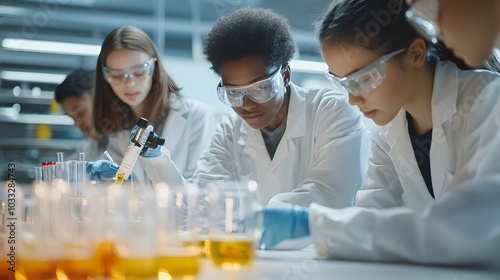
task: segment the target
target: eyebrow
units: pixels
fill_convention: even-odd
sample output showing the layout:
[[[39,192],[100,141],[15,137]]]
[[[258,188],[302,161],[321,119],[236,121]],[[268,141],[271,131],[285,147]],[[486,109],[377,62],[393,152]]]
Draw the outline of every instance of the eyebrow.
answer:
[[[81,107],[81,104],[78,104],[70,108],[70,111],[73,112]]]
[[[333,73],[328,69],[328,72],[334,76],[340,78],[344,78],[351,75],[352,74],[358,71],[364,69],[362,68],[357,68],[349,72],[344,76],[343,77],[337,76],[337,75]]]
[[[148,64],[150,62],[150,58],[149,60],[145,61],[129,67],[120,69],[113,68],[106,66],[105,67],[110,70],[117,71],[121,71],[121,72],[129,70],[135,68],[139,66],[142,66]]]
[[[252,84],[260,81],[270,77],[277,73],[278,70],[279,72],[280,67],[279,67],[270,74],[266,74],[255,79],[250,81],[251,82],[245,85],[240,85],[228,84],[220,83],[223,84],[225,86],[245,86],[250,85]]]
[[[254,83],[265,79],[266,78],[270,77],[273,74],[269,75],[266,74],[266,75],[259,77],[250,81],[248,84],[244,85],[227,84],[224,84],[224,86],[244,86],[249,85]]]

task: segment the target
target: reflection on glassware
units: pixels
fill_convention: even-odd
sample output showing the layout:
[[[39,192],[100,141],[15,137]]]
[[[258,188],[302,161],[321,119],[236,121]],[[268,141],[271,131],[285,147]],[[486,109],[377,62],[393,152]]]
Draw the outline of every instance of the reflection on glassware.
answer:
[[[165,276],[176,277],[196,276],[199,272],[200,268],[200,262],[199,258],[200,250],[197,248],[188,248],[190,247],[177,250],[171,250],[162,254],[157,258],[158,272],[159,275],[164,274]]]
[[[114,194],[114,199],[117,204],[116,208],[116,217],[118,221],[114,223],[117,243],[116,248],[117,258],[115,266],[111,270],[113,277],[119,279],[128,279],[152,277],[157,275],[156,252],[156,232],[157,226],[155,193],[151,188],[143,187],[134,187],[133,189],[123,188],[118,188]]]
[[[220,266],[225,269],[239,269],[241,266],[250,264],[254,257],[254,246],[256,237],[255,224],[255,213],[256,201],[254,192],[257,184],[253,181],[224,181],[222,182],[214,182],[209,185],[209,189],[210,220],[211,224],[208,238],[209,256],[215,265]]]
[[[215,265],[220,266],[225,269],[239,269],[241,266],[250,264],[254,257],[254,247],[252,238],[245,236],[221,236],[219,237],[211,237],[210,242],[210,248],[209,255]]]

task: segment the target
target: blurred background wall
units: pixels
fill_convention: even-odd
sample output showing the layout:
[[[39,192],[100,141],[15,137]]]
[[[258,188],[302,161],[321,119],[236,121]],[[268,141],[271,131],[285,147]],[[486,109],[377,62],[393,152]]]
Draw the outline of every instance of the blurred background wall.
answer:
[[[296,54],[292,64],[292,81],[303,86],[332,86],[322,74],[327,65],[322,63],[315,33],[315,24],[329,5],[329,0],[306,1],[302,0],[1,0],[0,8],[0,176],[5,177],[8,162],[15,162],[18,182],[28,182],[33,176],[33,167],[44,161],[55,161],[56,151],[68,154],[83,137],[79,130],[73,127],[73,120],[62,113],[58,105],[52,100],[55,86],[64,80],[66,74],[76,68],[94,69],[102,40],[112,29],[124,25],[135,25],[148,33],[162,54],[166,69],[183,89],[183,94],[200,100],[210,105],[218,116],[230,109],[218,101],[215,89],[219,79],[210,69],[202,53],[204,36],[208,33],[216,18],[234,9],[247,6],[269,8],[285,16],[290,22],[296,43]]]

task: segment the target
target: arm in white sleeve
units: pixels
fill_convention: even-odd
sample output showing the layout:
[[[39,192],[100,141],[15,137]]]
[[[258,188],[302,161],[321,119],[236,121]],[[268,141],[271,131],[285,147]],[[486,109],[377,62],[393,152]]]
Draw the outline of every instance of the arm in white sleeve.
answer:
[[[329,209],[313,204],[310,209],[310,225],[311,233],[320,257],[360,260],[381,261],[401,261],[439,265],[455,265],[500,266],[500,204],[497,200],[500,196],[500,175],[496,174],[478,181],[469,181],[450,191],[439,200],[420,211],[402,207],[387,209],[369,209],[357,207],[345,209]]]
[[[228,180],[239,180],[241,173],[238,169],[241,165],[236,154],[233,150],[235,145],[235,136],[233,130],[234,125],[233,120],[229,115],[223,115],[215,131],[210,145],[202,154],[197,163],[197,167],[192,179],[192,182],[204,187],[211,181]]]
[[[193,111],[190,122],[192,134],[189,139],[185,139],[189,146],[188,155],[188,159],[186,170],[184,170],[184,176],[187,178],[191,178],[197,167],[197,162],[204,151],[209,147],[215,128],[215,120],[213,112],[208,105],[198,103],[193,103]]]
[[[348,207],[354,204],[356,191],[360,188],[367,169],[371,145],[370,133],[364,126],[359,110],[349,105],[346,98],[330,97],[325,93],[323,99],[315,113],[314,146],[312,151],[314,159],[307,176],[293,191],[275,195],[270,201],[269,205],[288,203],[307,207],[314,202],[326,206],[336,208]]]
[[[154,185],[162,182],[166,183],[171,186],[185,185],[187,182],[170,158],[170,153],[165,147],[161,147],[161,155],[156,157],[144,157],[140,156],[139,159],[144,169]]]

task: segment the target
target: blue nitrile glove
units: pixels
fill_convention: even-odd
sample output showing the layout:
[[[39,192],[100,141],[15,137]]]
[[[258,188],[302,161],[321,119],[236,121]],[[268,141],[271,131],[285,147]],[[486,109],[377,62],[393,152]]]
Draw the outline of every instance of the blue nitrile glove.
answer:
[[[161,149],[161,145],[159,145],[154,149],[149,148],[144,152],[141,151],[140,155],[144,157],[156,157],[161,155],[162,154]],[[134,135],[138,129],[138,126],[136,125],[132,128],[129,141],[129,145],[132,140]]]
[[[161,155],[162,154],[161,149],[162,146],[158,145],[155,149],[148,148],[145,152],[141,154],[141,156],[149,158],[152,157],[156,157]]]
[[[269,206],[261,210],[263,217],[263,223],[262,236],[260,242],[260,247],[264,249],[271,249],[283,240],[292,239],[309,236],[309,212],[307,208],[295,205],[287,204],[281,204],[274,206]]]
[[[91,161],[87,162],[86,167],[87,174],[90,178],[90,180],[97,181],[101,181],[101,179],[106,178],[110,179],[111,178],[115,177],[118,170],[119,166],[107,160],[98,160],[96,161]]]

